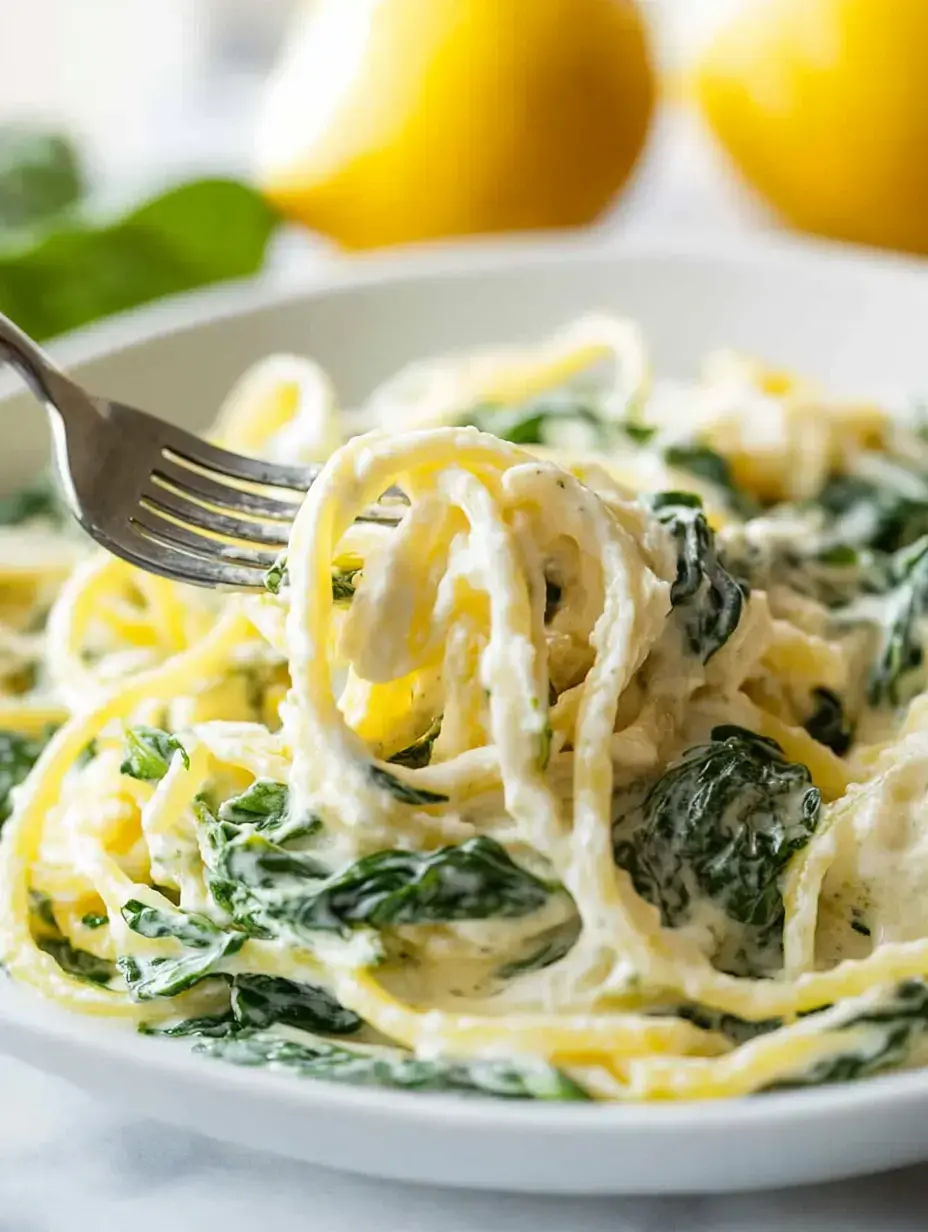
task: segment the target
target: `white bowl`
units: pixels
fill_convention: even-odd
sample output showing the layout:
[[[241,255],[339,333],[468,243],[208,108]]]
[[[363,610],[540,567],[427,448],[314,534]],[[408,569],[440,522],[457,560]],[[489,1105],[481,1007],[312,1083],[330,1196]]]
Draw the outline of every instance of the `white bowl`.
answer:
[[[326,365],[349,403],[410,358],[479,344],[537,338],[585,310],[606,308],[640,320],[662,376],[691,375],[705,352],[724,345],[745,348],[823,379],[840,392],[928,392],[928,266],[906,260],[868,257],[844,249],[779,242],[764,248],[678,249],[662,245],[599,248],[575,243],[501,244],[375,259],[338,267],[311,290],[266,292],[246,288],[207,293],[119,319],[64,341],[56,351],[90,387],[200,428],[210,420],[226,390],[249,362],[274,350],[309,353]],[[901,1165],[928,1157],[928,1073],[914,1072],[864,1082],[732,1101],[642,1106],[523,1103],[350,1088],[241,1070],[191,1056],[182,1041],[155,1041],[63,1013],[5,985],[0,988],[0,1048],[95,1092],[130,1101],[135,1111],[234,1141],[333,1166],[400,1179],[501,1189],[573,1193],[720,1191],[808,1182]],[[16,425],[0,458],[0,482],[11,483],[42,461],[42,415],[20,395],[0,405],[1,422]]]

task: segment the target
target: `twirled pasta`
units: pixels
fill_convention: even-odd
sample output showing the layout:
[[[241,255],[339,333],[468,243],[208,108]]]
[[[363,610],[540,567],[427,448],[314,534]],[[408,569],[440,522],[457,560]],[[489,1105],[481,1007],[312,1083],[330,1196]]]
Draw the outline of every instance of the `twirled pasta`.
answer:
[[[919,903],[928,879],[928,740],[921,691],[928,566],[928,453],[915,422],[873,407],[830,402],[812,388],[736,356],[715,358],[699,386],[651,389],[649,367],[634,326],[591,317],[540,348],[414,365],[379,389],[351,422],[368,430],[347,440],[332,388],[317,366],[289,356],[266,362],[242,381],[218,419],[217,434],[231,446],[276,456],[331,457],[303,503],[266,597],[205,595],[144,575],[33,519],[0,535],[5,696],[0,701],[14,806],[0,845],[0,953],[12,978],[75,1010],[126,1020],[152,1033],[194,1036],[201,1052],[338,1080],[562,1098],[650,1099],[718,1097],[853,1076],[920,1061],[928,1015],[928,918]],[[409,503],[396,530],[354,523],[357,513],[392,487]],[[41,566],[15,556],[20,532],[46,544]]]

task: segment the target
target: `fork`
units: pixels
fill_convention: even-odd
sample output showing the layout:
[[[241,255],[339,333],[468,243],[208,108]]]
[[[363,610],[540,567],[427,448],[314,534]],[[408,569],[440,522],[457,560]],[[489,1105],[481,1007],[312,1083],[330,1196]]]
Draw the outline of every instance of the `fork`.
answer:
[[[69,511],[94,539],[113,554],[142,569],[176,581],[230,589],[259,589],[288,541],[289,530],[301,498],[320,473],[321,467],[279,464],[243,456],[218,447],[151,414],[116,401],[90,395],[52,362],[36,343],[0,313],[0,356],[18,372],[49,414],[56,470]],[[392,525],[398,522],[405,508],[390,498],[363,511],[358,520]]]

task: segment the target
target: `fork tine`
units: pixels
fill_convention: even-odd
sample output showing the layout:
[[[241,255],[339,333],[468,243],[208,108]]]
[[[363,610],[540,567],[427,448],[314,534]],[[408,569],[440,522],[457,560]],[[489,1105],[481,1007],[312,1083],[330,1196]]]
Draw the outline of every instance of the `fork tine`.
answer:
[[[131,522],[125,523],[117,539],[97,529],[92,532],[96,540],[106,549],[134,566],[177,582],[213,588],[236,590],[263,590],[263,575],[252,568],[238,568],[216,559],[190,555],[173,546],[166,546],[150,536],[142,527]]]
[[[189,498],[237,513],[278,521],[293,522],[299,503],[280,500],[237,488],[163,458],[152,472],[151,478],[157,483],[173,488]]]
[[[152,486],[141,495],[140,504],[158,514],[167,521],[177,519],[197,530],[209,532],[215,535],[269,547],[280,549],[287,545],[289,536],[289,525],[235,517],[215,512],[168,489]]]
[[[224,544],[162,518],[152,510],[139,506],[131,514],[130,523],[144,531],[147,538],[151,538],[165,546],[171,546],[193,556],[241,568],[252,569],[263,575],[275,562],[278,556],[277,552],[263,552],[236,544]]]
[[[321,470],[320,466],[295,466],[244,456],[211,444],[200,438],[181,431],[165,446],[165,456],[172,461],[192,463],[229,478],[283,488],[299,492],[306,492]]]

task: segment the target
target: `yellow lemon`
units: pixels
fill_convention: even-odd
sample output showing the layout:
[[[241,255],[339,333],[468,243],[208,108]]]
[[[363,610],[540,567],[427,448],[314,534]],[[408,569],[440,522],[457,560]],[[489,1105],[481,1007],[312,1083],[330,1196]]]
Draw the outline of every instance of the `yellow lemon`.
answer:
[[[714,36],[701,58],[695,76],[697,95],[706,118],[736,164],[762,196],[796,226],[827,236],[928,253],[928,0],[753,0]]]
[[[268,198],[286,215],[324,233],[348,248],[364,248],[442,236],[582,224],[598,215],[624,183],[643,146],[654,102],[654,78],[642,21],[632,0],[319,0],[303,12],[268,89],[258,127],[258,178]]]

